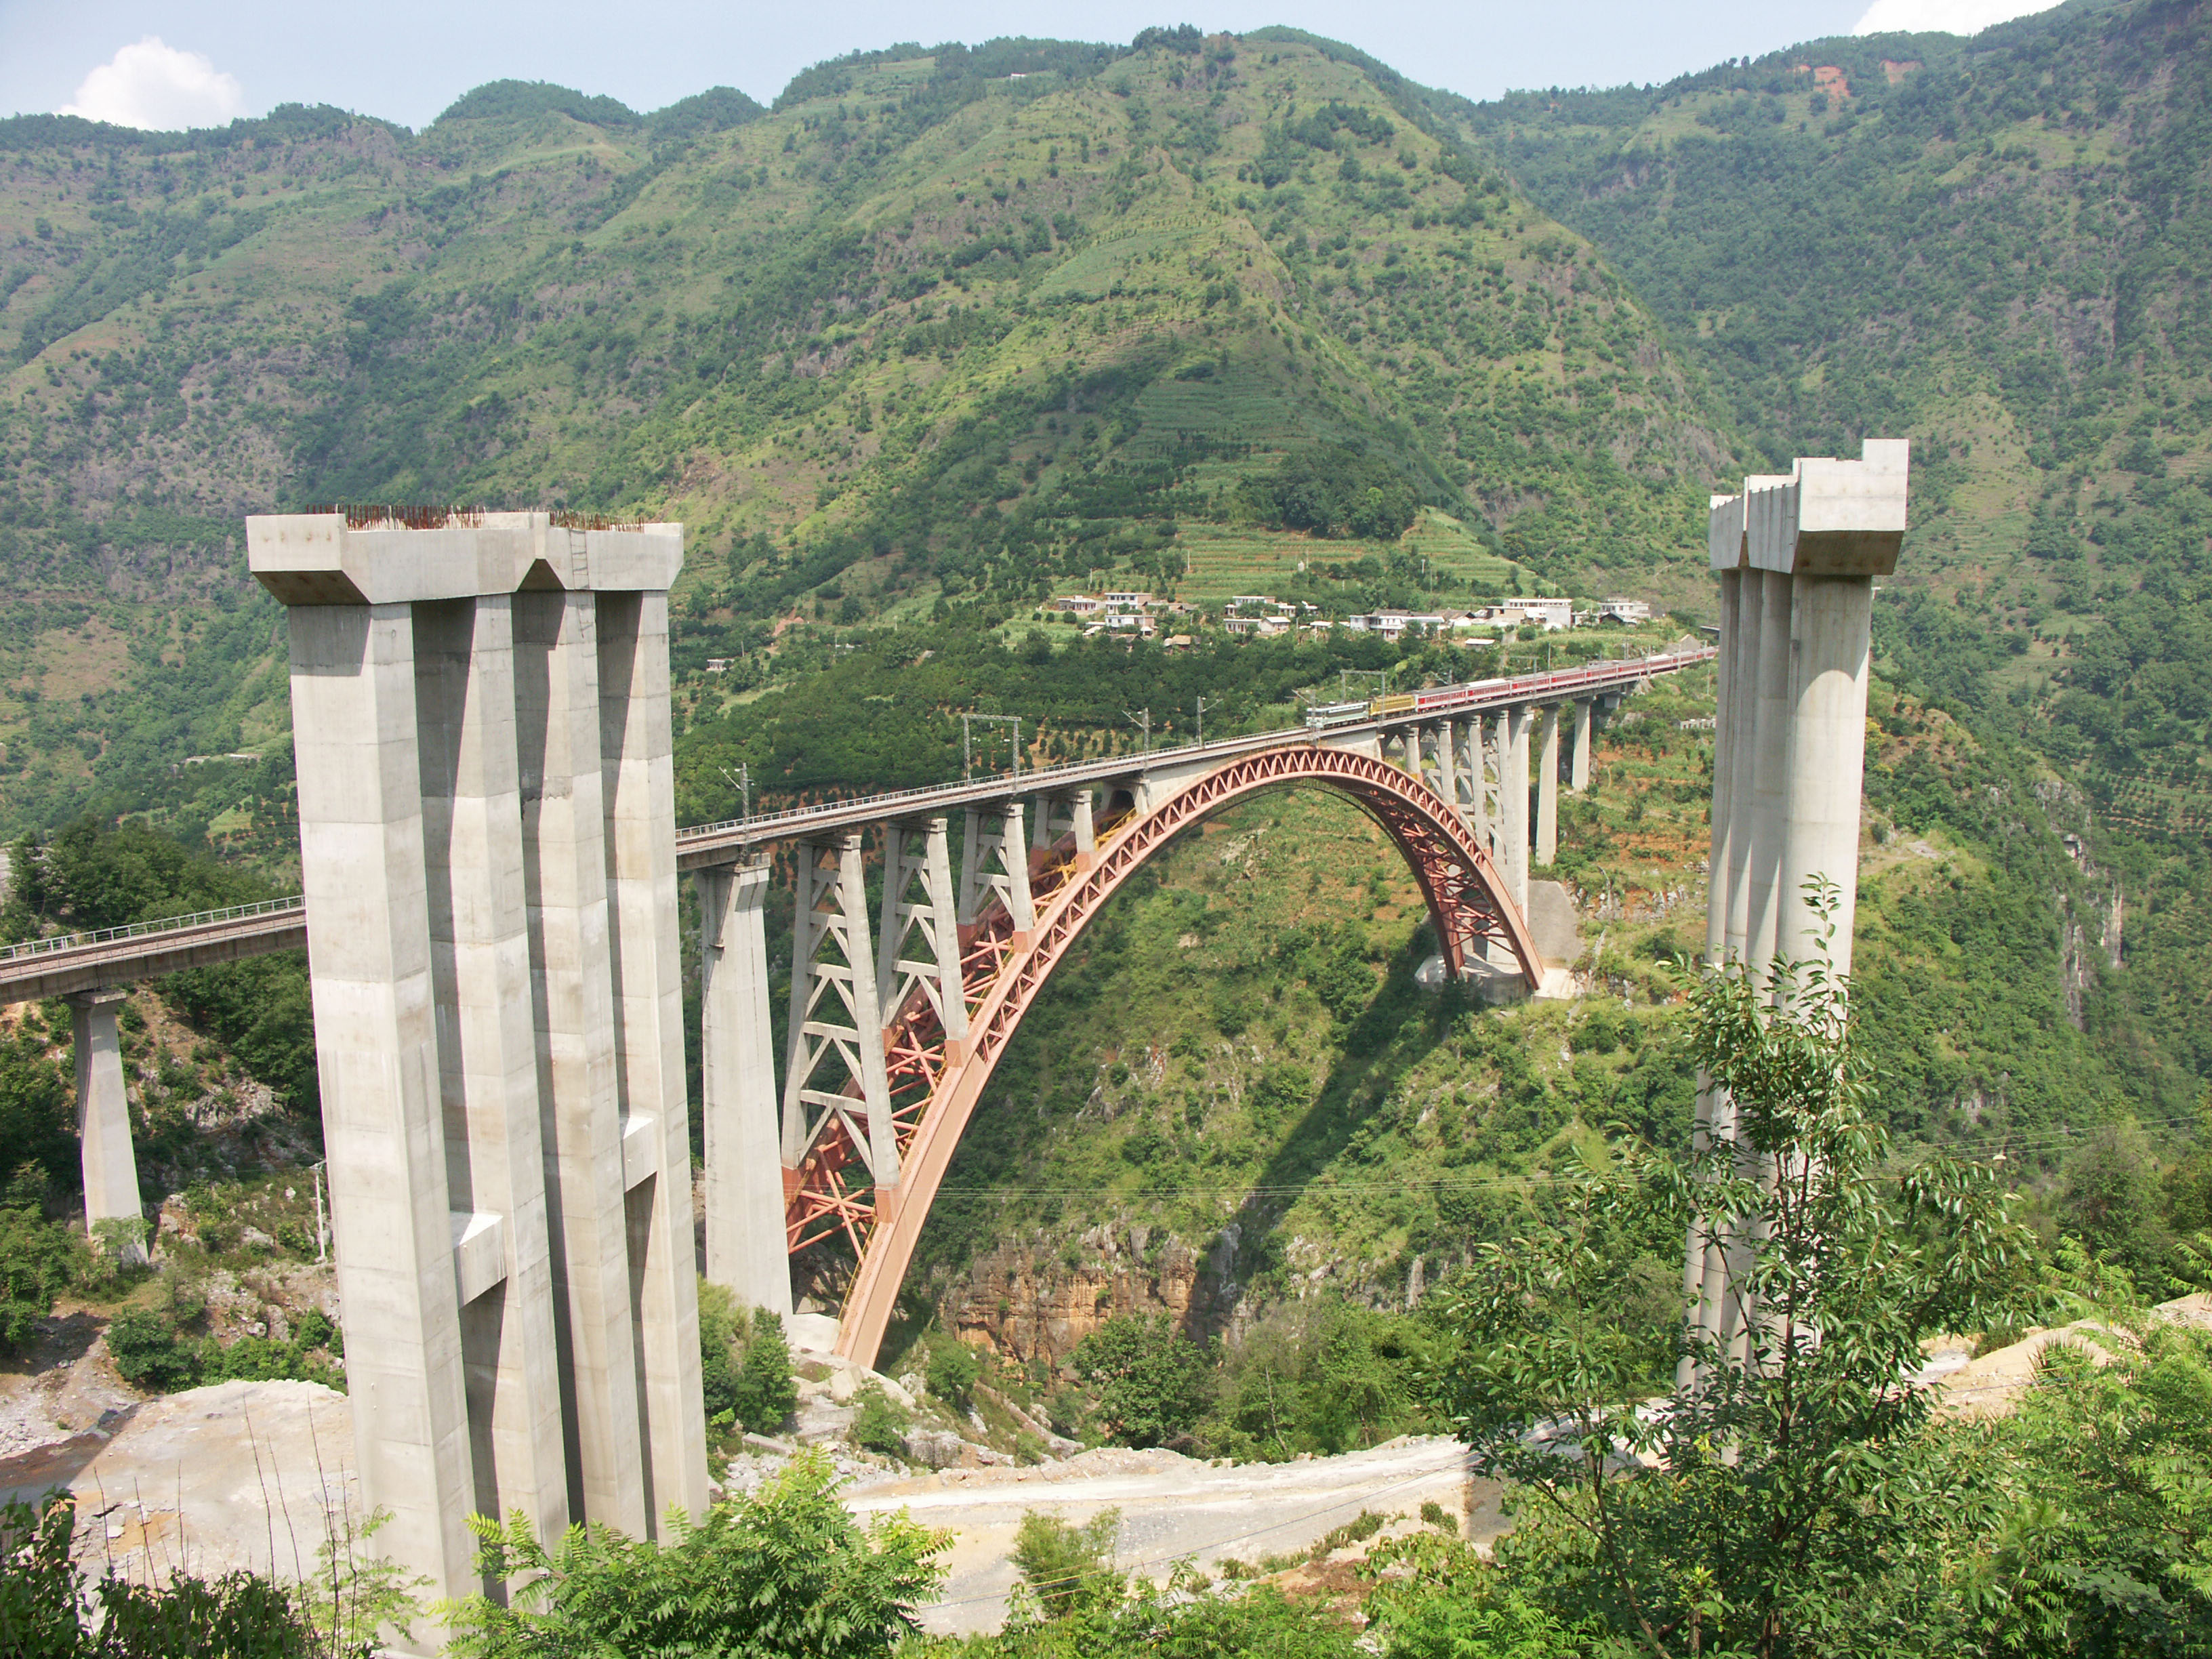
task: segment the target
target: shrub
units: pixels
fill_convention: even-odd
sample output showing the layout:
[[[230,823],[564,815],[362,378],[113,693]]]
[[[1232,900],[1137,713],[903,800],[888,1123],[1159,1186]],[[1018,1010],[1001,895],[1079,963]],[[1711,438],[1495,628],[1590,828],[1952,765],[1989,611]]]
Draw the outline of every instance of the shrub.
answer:
[[[949,1338],[933,1346],[925,1377],[930,1393],[963,1409],[969,1406],[972,1391],[981,1375],[981,1364],[974,1351],[965,1344]]]
[[[453,1610],[453,1659],[524,1659],[524,1656],[620,1654],[629,1659],[695,1654],[808,1656],[808,1659],[878,1659],[915,1627],[914,1604],[934,1589],[942,1574],[932,1562],[949,1540],[901,1514],[878,1519],[865,1533],[836,1498],[836,1476],[825,1456],[808,1450],[755,1496],[716,1504],[696,1523],[676,1512],[665,1542],[635,1541],[611,1530],[575,1528],[548,1549],[520,1515],[503,1526],[480,1516],[472,1522],[483,1546],[477,1561],[486,1577],[508,1582],[510,1605],[473,1595]]]
[[[857,1411],[849,1432],[856,1445],[894,1458],[905,1456],[904,1432],[910,1424],[909,1414],[886,1396],[878,1385],[872,1383],[858,1395]]]
[[[1152,1447],[1185,1439],[1205,1408],[1208,1367],[1205,1352],[1176,1329],[1166,1318],[1126,1315],[1113,1319],[1083,1339],[1072,1357],[1077,1370],[1099,1393],[1099,1412],[1112,1438],[1132,1447]]]
[[[33,1210],[20,1208],[0,1209],[0,1348],[13,1353],[22,1353],[35,1338],[38,1324],[50,1313],[56,1296],[67,1285],[78,1267],[82,1246],[66,1225],[46,1222]]]
[[[106,1332],[107,1348],[119,1374],[136,1387],[165,1392],[190,1386],[197,1376],[199,1363],[196,1345],[186,1342],[179,1332],[173,1316],[157,1308],[125,1310],[111,1321]]]
[[[750,1334],[733,1382],[732,1407],[737,1422],[753,1432],[766,1433],[782,1425],[793,1413],[798,1403],[797,1385],[790,1352],[779,1316],[766,1308],[756,1308],[751,1312]]]
[[[1120,1522],[1120,1510],[1109,1507],[1079,1527],[1053,1516],[1024,1510],[1010,1558],[1046,1619],[1063,1619],[1085,1603],[1120,1599],[1124,1583],[1114,1566],[1114,1547]]]

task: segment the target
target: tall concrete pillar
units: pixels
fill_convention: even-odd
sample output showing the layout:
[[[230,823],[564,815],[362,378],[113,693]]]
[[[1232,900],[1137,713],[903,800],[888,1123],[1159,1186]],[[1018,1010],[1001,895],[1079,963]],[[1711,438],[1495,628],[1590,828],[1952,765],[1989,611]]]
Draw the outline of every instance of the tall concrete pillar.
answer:
[[[754,864],[703,868],[696,875],[702,920],[702,1062],[705,1152],[706,1278],[732,1290],[744,1303],[787,1316],[793,1310],[774,1062],[763,902],[769,885],[769,867],[764,859]]]
[[[1018,948],[1026,948],[1035,926],[1035,912],[1030,882],[1023,824],[1024,804],[1017,799],[993,807],[967,809],[963,828],[963,871],[958,922],[963,933],[981,921],[990,902],[995,897],[1010,918]]]
[[[1493,743],[1488,734],[1491,723],[1486,716],[1478,713],[1468,718],[1468,750],[1471,772],[1470,790],[1475,836],[1479,844],[1494,858],[1497,853],[1496,814],[1492,810],[1493,793],[1501,773],[1495,757]]]
[[[126,1223],[126,1237],[118,1243],[118,1259],[130,1263],[147,1260],[143,1201],[137,1173],[118,1018],[129,991],[116,987],[70,996],[83,1194],[88,1232],[104,1220]]]
[[[429,525],[334,512],[249,520],[250,568],[288,610],[311,977],[362,1498],[394,1516],[379,1544],[447,1596],[473,1590],[469,1513],[521,1508],[544,1529],[580,1519],[647,1537],[665,1508],[702,1509],[705,1495],[678,964],[665,594],[682,561],[680,526],[581,530],[541,514],[441,514]]]
[[[1571,793],[1581,793],[1589,787],[1590,775],[1594,699],[1583,699],[1575,702],[1570,786]]]
[[[1744,495],[1712,500],[1710,551],[1722,585],[1721,715],[1717,738],[1707,959],[1722,951],[1758,972],[1777,957],[1802,965],[1825,951],[1829,972],[1847,981],[1851,960],[1874,576],[1892,574],[1907,524],[1909,442],[1869,439],[1857,461],[1801,458],[1789,477],[1747,478]],[[1749,1277],[1751,1238],[1739,1229],[1689,1239],[1685,1285],[1699,1301],[1695,1322],[1728,1364],[1752,1363],[1761,1318]],[[1701,1141],[1734,1139],[1735,1104],[1710,1084],[1700,1090]],[[1824,939],[1805,889],[1818,881],[1834,886],[1833,938]],[[1720,885],[1723,853],[1731,875],[1743,868],[1744,884]],[[1794,981],[1775,988],[1778,999],[1790,995]]]
[[[489,1516],[522,1510],[546,1536],[566,1529],[569,1510],[538,1083],[521,816],[512,596],[501,594],[418,605],[415,611],[415,673],[432,990],[439,1027],[439,1079],[448,1154],[447,1176],[454,1240],[477,1509]]]
[[[1784,813],[1793,734],[1789,707],[1793,639],[1794,577],[1782,570],[1749,572],[1745,583],[1757,580],[1761,609],[1755,670],[1756,714],[1753,727],[1751,833],[1746,885],[1747,912],[1744,961],[1754,973],[1764,973],[1774,957],[1779,905],[1778,883],[1784,836]],[[1754,556],[1759,530],[1753,525]]]
[[[477,1504],[451,1223],[447,1137],[440,1084],[439,1028],[432,986],[411,604],[294,605],[289,630],[304,898],[311,943],[311,989],[356,1453],[364,1509],[390,1513],[378,1546],[449,1596],[477,1589],[466,1518]]]
[[[1453,722],[1447,719],[1437,723],[1435,728],[1437,793],[1447,804],[1456,807],[1458,804],[1457,769]]]
[[[619,1104],[602,759],[596,599],[591,592],[529,592],[516,596],[518,684],[526,872],[531,914],[532,992],[549,1199],[560,1242],[556,1255],[556,1310],[562,1350],[572,1505],[582,1516],[642,1538],[650,1520],[641,1480],[644,1454],[629,1249],[625,1151]]]
[[[1075,840],[1075,868],[1079,872],[1088,871],[1095,863],[1097,851],[1092,792],[1087,787],[1074,793],[1072,803],[1073,831]]]
[[[1777,955],[1803,964],[1825,947],[1832,972],[1847,975],[1851,964],[1870,647],[1871,580],[1865,576],[1804,575],[1796,581],[1796,623],[1790,713],[1793,738],[1784,812],[1784,836],[1779,866]],[[1834,884],[1837,897],[1832,939],[1825,943],[1805,888],[1817,878]]]
[[[1730,688],[1730,720],[1735,732],[1727,787],[1731,805],[1731,830],[1728,848],[1723,957],[1741,963],[1748,957],[1749,896],[1754,825],[1755,758],[1757,752],[1758,666],[1764,604],[1759,574],[1747,570],[1743,574],[1736,635],[1737,655]]]
[[[1719,603],[1718,648],[1717,659],[1716,725],[1711,797],[1707,932],[1704,961],[1710,966],[1718,966],[1723,959],[1729,900],[1728,869],[1735,827],[1732,757],[1738,737],[1731,696],[1739,650],[1740,593],[1742,576],[1738,566],[1741,537],[1733,525],[1722,524],[1729,502],[1740,503],[1741,497],[1714,497],[1714,559]],[[1723,541],[1728,562],[1722,567]]]
[[[600,730],[616,1034],[631,1313],[639,1360],[648,1529],[657,1532],[667,1508],[700,1516],[708,1504],[679,933],[666,591],[655,588],[599,596]]]
[[[1538,791],[1535,859],[1539,865],[1547,866],[1555,862],[1557,853],[1557,819],[1559,775],[1559,712],[1556,705],[1541,710],[1541,738],[1538,772]]]
[[[1515,902],[1526,916],[1528,903],[1529,835],[1530,710],[1524,705],[1508,709],[1503,721],[1506,747],[1501,784],[1506,882]]]

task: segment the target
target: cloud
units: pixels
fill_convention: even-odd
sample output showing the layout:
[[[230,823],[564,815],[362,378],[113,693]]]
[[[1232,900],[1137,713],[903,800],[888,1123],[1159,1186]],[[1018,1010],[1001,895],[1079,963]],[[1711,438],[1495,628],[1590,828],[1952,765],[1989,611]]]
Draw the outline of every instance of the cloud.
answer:
[[[78,87],[72,102],[57,112],[138,129],[165,131],[222,125],[245,113],[244,91],[235,77],[218,70],[207,56],[168,46],[159,37],[149,36],[120,48],[111,60],[93,69]]]
[[[1874,0],[1853,30],[1860,35],[1888,32],[1942,32],[1967,37],[1998,23],[2051,9],[2058,0]]]

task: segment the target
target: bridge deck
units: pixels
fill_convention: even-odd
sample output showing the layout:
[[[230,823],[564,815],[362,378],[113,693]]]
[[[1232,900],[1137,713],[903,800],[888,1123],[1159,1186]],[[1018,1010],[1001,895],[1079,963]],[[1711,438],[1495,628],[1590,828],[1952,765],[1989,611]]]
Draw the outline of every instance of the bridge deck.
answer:
[[[1009,797],[1080,788],[1315,740],[1319,734],[1303,726],[1084,763],[838,801],[679,830],[676,842],[679,867],[687,871],[732,862],[757,848],[899,818],[924,817]],[[58,996],[306,945],[307,928],[301,899],[295,896],[236,908],[0,947],[0,1005]],[[1479,684],[1443,701],[1328,729],[1333,742],[1517,705],[1553,703],[1628,689],[1658,674],[1674,672],[1713,657],[1713,647],[1699,647],[1646,658],[1602,661],[1576,669]]]

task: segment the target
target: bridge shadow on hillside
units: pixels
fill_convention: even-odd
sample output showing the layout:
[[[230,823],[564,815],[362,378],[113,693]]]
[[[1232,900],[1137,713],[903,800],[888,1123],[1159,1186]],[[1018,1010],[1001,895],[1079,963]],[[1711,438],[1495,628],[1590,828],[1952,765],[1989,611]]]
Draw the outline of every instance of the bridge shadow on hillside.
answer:
[[[1455,986],[1432,991],[1417,983],[1417,969],[1437,949],[1431,927],[1425,922],[1389,961],[1383,982],[1365,1006],[1340,1033],[1327,1073],[1310,1103],[1285,1138],[1206,1254],[1208,1275],[1218,1279],[1206,1298],[1214,1332],[1225,1325],[1255,1279],[1285,1268],[1274,1234],[1285,1214],[1341,1158],[1401,1079],[1443,1040],[1468,1002]]]

